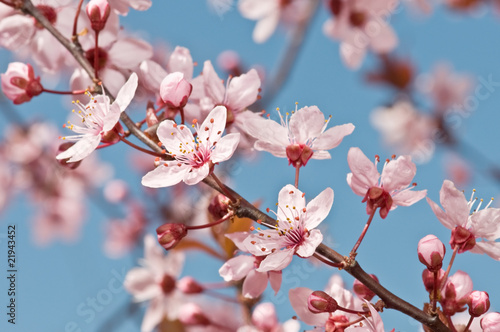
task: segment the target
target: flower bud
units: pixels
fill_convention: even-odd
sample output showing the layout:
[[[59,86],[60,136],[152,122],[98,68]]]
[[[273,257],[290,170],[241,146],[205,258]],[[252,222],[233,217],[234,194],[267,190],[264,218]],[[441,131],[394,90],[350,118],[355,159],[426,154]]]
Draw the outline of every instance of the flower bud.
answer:
[[[189,276],[186,276],[178,281],[177,286],[184,294],[198,294],[203,292],[204,291],[204,287],[199,284],[195,279]]]
[[[226,196],[221,194],[217,194],[211,201],[208,207],[208,209],[210,221],[215,221],[220,219],[227,215],[228,212],[229,214],[229,205],[230,201]]]
[[[81,160],[76,162],[72,162],[68,163],[68,160],[71,158],[67,158],[65,159],[57,160],[59,164],[66,168],[72,169],[76,169],[81,163]],[[65,151],[75,144],[75,142],[65,142],[59,146],[57,154],[61,153],[64,151]]]
[[[179,310],[179,314],[178,318],[184,325],[191,326],[206,326],[211,325],[211,323],[207,316],[203,312],[201,308],[197,305],[193,303],[189,303],[182,306]]]
[[[171,249],[177,245],[179,241],[187,235],[187,227],[183,224],[176,223],[174,224],[164,224],[156,229],[159,244],[167,250]]]
[[[469,296],[469,302],[468,300],[469,310],[469,314],[473,317],[478,317],[482,315],[488,311],[490,307],[490,304],[489,297],[488,293],[480,291],[473,291]]]
[[[308,308],[312,313],[333,312],[337,310],[338,306],[336,300],[326,293],[322,291],[314,291],[308,298]]]
[[[86,7],[86,12],[90,20],[92,29],[97,32],[98,32],[104,29],[105,25],[110,14],[110,8],[109,4],[107,0],[91,0]]]
[[[425,269],[422,274],[422,280],[427,292],[431,294],[433,294],[434,286],[434,273],[427,269]],[[442,285],[443,279],[445,272],[443,269],[440,269],[438,273],[437,284],[439,285],[437,286]]]
[[[175,73],[168,74],[163,80],[160,87],[160,95],[162,99],[169,107],[176,108],[184,107],[187,102],[192,90],[192,85],[184,78],[184,74],[180,72],[173,72]]]
[[[359,281],[356,278],[353,284],[353,290],[356,295],[362,299],[364,299],[367,301],[371,301],[371,300],[375,295],[376,294]],[[375,275],[371,274],[370,276],[378,283],[379,281],[377,277]]]
[[[43,92],[43,88],[40,82],[40,78],[35,78],[34,71],[31,65],[18,62],[13,62],[8,65],[7,71],[3,74],[1,74],[1,84],[2,90],[6,97],[14,102],[14,104],[21,104],[30,101],[32,97],[39,95]]]
[[[446,250],[444,245],[436,236],[432,235],[427,235],[419,241],[417,250],[419,259],[422,264],[426,265],[429,270],[433,272],[438,270],[442,268],[442,263]]]
[[[464,272],[459,270],[453,276],[449,277],[445,284],[441,293],[442,297],[440,301],[442,305],[443,311],[445,315],[449,315],[451,316],[458,312],[465,310],[464,306],[469,300],[469,296],[471,293],[473,288],[473,284],[471,279],[468,274]]]
[[[481,327],[483,330],[483,332],[495,332],[500,331],[500,313],[496,312],[490,312],[483,317],[480,322]]]

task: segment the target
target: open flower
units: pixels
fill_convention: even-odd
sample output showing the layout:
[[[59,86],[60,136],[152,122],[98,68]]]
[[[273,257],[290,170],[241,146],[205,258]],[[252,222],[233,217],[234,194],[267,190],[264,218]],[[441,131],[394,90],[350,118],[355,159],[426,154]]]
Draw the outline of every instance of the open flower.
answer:
[[[394,209],[398,206],[410,206],[426,196],[428,190],[417,191],[413,191],[415,184],[411,184],[416,172],[416,166],[411,160],[411,156],[401,156],[394,160],[387,160],[385,164],[381,176],[377,169],[378,157],[374,164],[367,158],[359,148],[355,147],[350,149],[347,157],[349,166],[352,172],[347,175],[347,182],[355,194],[365,197],[362,202],[367,202],[367,213],[371,214],[375,208],[380,208],[380,214],[381,218],[385,218],[390,210]]]
[[[158,167],[144,176],[142,180],[142,185],[153,188],[164,187],[174,185],[182,181],[189,185],[197,184],[210,174],[213,164],[227,160],[232,156],[238,144],[240,135],[237,133],[229,134],[222,138],[221,137],[225,127],[227,114],[226,108],[222,106],[218,106],[213,109],[202,124],[203,125],[197,127],[197,136],[196,140],[190,130],[184,125],[178,125],[174,122],[170,120],[163,121],[159,126],[157,132],[158,137],[174,160],[166,161],[161,161],[157,158]]]
[[[104,94],[95,97],[91,97],[91,101],[85,106],[77,101],[75,103],[79,109],[78,111],[72,111],[81,118],[83,126],[77,126],[71,124],[64,126],[79,134],[71,136],[63,137],[61,139],[77,141],[76,143],[68,149],[57,155],[57,159],[61,160],[68,159],[67,162],[75,162],[81,160],[86,157],[95,150],[107,132],[111,131],[118,122],[121,114],[127,107],[134,97],[138,82],[137,74],[133,73],[125,84],[118,93],[115,100],[111,105],[109,97]]]
[[[312,256],[316,249],[323,239],[323,236],[319,230],[315,229],[327,216],[333,203],[334,197],[334,191],[330,188],[326,189],[306,205],[304,194],[292,185],[287,185],[281,189],[278,199],[277,224],[275,229],[269,230],[262,230],[258,229],[258,233],[249,235],[244,241],[245,246],[250,253],[256,256],[266,256],[256,271],[263,272],[272,270],[277,271],[284,269],[291,261],[294,254],[304,258]]]
[[[500,260],[500,242],[495,242],[496,239],[500,238],[500,209],[494,208],[490,208],[488,204],[484,209],[480,210],[481,204],[474,208],[476,200],[472,195],[471,200],[467,201],[463,192],[458,190],[451,181],[445,180],[440,191],[440,201],[444,211],[434,202],[427,197],[427,201],[440,222],[447,228],[452,230],[452,236],[450,242],[452,249],[458,246],[458,254],[469,250],[474,253],[482,254],[485,253],[496,260]],[[478,242],[479,238],[485,239]]]
[[[350,135],[353,131],[355,127],[351,123],[337,126],[326,130],[329,120],[325,120],[323,113],[315,106],[304,107],[292,113],[288,120],[288,112],[285,119],[280,115],[281,123],[255,115],[248,117],[245,123],[245,130],[251,135],[256,138],[255,149],[262,151],[267,151],[278,157],[288,158],[290,164],[297,167],[306,165],[309,159],[325,159],[332,158],[327,150],[334,148],[340,144],[345,136]]]

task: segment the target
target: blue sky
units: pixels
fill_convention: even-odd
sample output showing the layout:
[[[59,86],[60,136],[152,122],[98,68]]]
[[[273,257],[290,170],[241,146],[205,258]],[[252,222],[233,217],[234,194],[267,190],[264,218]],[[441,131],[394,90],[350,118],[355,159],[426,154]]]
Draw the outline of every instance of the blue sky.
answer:
[[[34,245],[31,236],[30,221],[36,211],[22,194],[17,196],[0,215],[0,235],[5,234],[8,224],[16,224],[19,230],[17,242],[19,266],[18,281],[18,326],[7,325],[3,309],[0,324],[1,331],[71,331],[137,331],[142,319],[143,306],[130,314],[130,296],[120,286],[124,275],[142,255],[140,250],[118,261],[106,258],[102,251],[104,221],[108,219],[91,202],[87,202],[88,216],[79,241],[74,244],[55,243],[48,247],[40,248]],[[336,192],[332,212],[321,226],[326,243],[345,255],[355,242],[367,219],[361,199],[351,191],[345,180],[348,169],[346,158],[349,147],[358,146],[369,156],[378,154],[384,159],[394,152],[382,144],[378,134],[369,124],[369,113],[377,106],[391,102],[393,94],[389,89],[365,85],[362,73],[377,63],[369,56],[360,71],[350,71],[339,60],[338,45],[323,35],[320,28],[329,15],[322,6],[312,25],[287,83],[268,107],[268,112],[277,107],[291,111],[295,106],[316,105],[326,114],[333,116],[329,126],[352,122],[357,128],[339,147],[331,151],[332,160],[312,161],[301,171],[300,188],[311,200],[328,185]],[[132,12],[122,20],[123,26],[151,42],[164,41],[173,48],[177,45],[188,47],[195,61],[215,60],[219,53],[228,49],[237,51],[246,65],[261,64],[268,70],[275,68],[287,39],[280,30],[266,43],[257,46],[250,38],[254,23],[243,19],[234,8],[221,17],[210,11],[204,1],[154,1],[152,8],[145,12]],[[414,60],[418,72],[428,72],[439,61],[449,61],[457,71],[469,73],[474,77],[500,81],[500,44],[498,40],[499,17],[488,8],[473,15],[453,13],[439,5],[431,16],[417,15],[405,6],[390,19],[400,40],[396,53]],[[384,220],[376,217],[359,251],[358,260],[367,272],[376,274],[385,286],[417,306],[428,300],[419,276],[424,267],[418,262],[416,249],[419,239],[428,234],[434,234],[447,244],[451,232],[439,223],[426,202],[422,201],[410,207],[396,209]],[[233,188],[250,201],[263,200],[262,206],[273,208],[280,188],[294,180],[294,169],[283,160],[262,152],[254,161],[242,160],[235,166]],[[455,132],[459,139],[489,158],[493,162],[500,163],[500,110],[500,91],[494,90],[460,125]],[[500,273],[500,264],[485,256],[467,253],[458,256],[452,272],[462,268],[473,278],[475,289],[487,291],[492,299],[492,310],[500,310],[500,290],[497,284]],[[50,96],[41,96],[17,109],[25,119],[49,119],[58,125],[62,124],[71,108],[68,99]],[[311,269],[296,257],[282,285],[283,291],[298,286],[323,289],[334,270],[326,267]],[[439,146],[431,162],[419,166],[415,180],[420,189],[428,189],[428,196],[437,202],[442,181],[447,177],[442,165],[449,156],[445,148]],[[464,187],[467,196],[474,187],[481,198],[498,197],[500,185],[487,176],[481,159],[465,150],[462,157],[481,170],[473,174],[471,183]],[[192,274],[206,281],[221,281],[217,273],[220,263],[201,255],[190,255],[184,271],[185,275]],[[402,332],[418,331],[418,324],[395,311],[386,310],[382,315],[387,330],[394,328]],[[124,165],[129,157],[127,148],[116,147],[99,152],[100,158],[115,165]],[[280,319],[285,320],[295,314],[280,294],[275,299],[269,292],[264,299],[278,304]],[[115,176],[126,180],[134,187],[140,186],[140,175],[125,166],[115,170]],[[5,278],[0,278],[0,307],[5,308],[7,282]],[[12,56],[3,50],[0,54],[0,68],[3,72]],[[0,253],[6,252],[5,239],[0,237]],[[341,272],[348,285],[352,285],[352,278]],[[6,257],[2,255],[0,265],[4,272]],[[0,118],[1,129],[8,127],[4,118]],[[130,115],[140,119],[139,109]],[[92,306],[93,298],[100,299],[97,306]]]

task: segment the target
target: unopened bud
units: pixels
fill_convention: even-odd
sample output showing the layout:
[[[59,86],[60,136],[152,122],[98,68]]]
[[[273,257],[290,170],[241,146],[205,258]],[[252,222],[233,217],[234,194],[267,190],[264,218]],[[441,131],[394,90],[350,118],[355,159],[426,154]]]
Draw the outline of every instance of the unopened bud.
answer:
[[[469,296],[469,303],[468,301],[469,309],[469,314],[474,317],[478,317],[482,315],[488,311],[490,307],[490,302],[488,293],[480,291],[473,291]]]
[[[211,201],[208,207],[209,217],[211,221],[219,220],[225,216],[229,213],[229,206],[230,200],[225,196],[221,194],[217,194]]]
[[[161,83],[160,90],[160,95],[162,99],[169,107],[176,108],[183,107],[185,106],[192,91],[192,85],[184,78],[184,74],[180,72],[174,72],[166,76]]]
[[[356,279],[353,284],[353,290],[356,295],[362,299],[364,299],[367,301],[371,301],[371,300],[375,295],[376,294],[359,281]],[[378,279],[374,274],[370,274],[370,275],[378,284],[379,280]]]
[[[203,292],[204,290],[203,286],[202,286],[193,278],[189,276],[186,276],[178,281],[177,286],[183,293],[188,294],[198,294]]]
[[[43,92],[43,88],[40,82],[40,77],[35,78],[34,71],[31,65],[18,62],[9,63],[6,73],[0,75],[1,77],[1,84],[2,90],[6,97],[14,102],[14,104],[21,104],[30,101],[32,97],[37,96]]]
[[[432,272],[440,270],[442,266],[442,262],[446,251],[444,244],[434,235],[427,235],[419,241],[417,250],[418,252],[418,257],[421,263],[425,265]]]
[[[178,223],[173,224],[164,224],[156,229],[159,244],[167,250],[171,249],[177,245],[179,241],[187,235],[187,229],[185,225]]]
[[[469,300],[469,296],[472,292],[473,284],[471,279],[468,274],[464,272],[459,270],[453,276],[449,277],[445,284],[441,293],[442,297],[440,301],[442,305],[442,309],[445,315],[449,315],[451,316],[458,312],[465,310],[464,306]]]
[[[57,160],[59,164],[63,166],[64,167],[71,169],[75,169],[81,164],[81,160],[76,162],[69,162],[68,164],[68,160],[71,158],[67,158],[65,159]],[[58,153],[57,154],[61,153],[67,150],[76,143],[74,142],[66,142],[62,144],[61,144],[58,149]]]
[[[483,330],[483,332],[496,332],[500,331],[500,313],[496,312],[490,312],[483,317],[480,322],[481,327]]]
[[[206,326],[211,325],[211,323],[207,316],[203,312],[201,308],[197,305],[193,303],[189,303],[184,305],[179,309],[179,313],[178,318],[184,325],[191,326]]]
[[[337,310],[338,306],[337,301],[330,296],[326,293],[322,291],[314,291],[308,298],[308,308],[312,313],[333,312]]]
[[[422,274],[422,278],[426,291],[432,294],[434,289],[434,273],[427,269],[425,269]],[[438,273],[437,281],[438,287],[438,289],[441,284],[442,286],[443,279],[445,272],[443,269],[440,269]]]
[[[91,23],[91,26],[94,31],[98,32],[104,29],[105,25],[110,14],[110,8],[109,4],[107,0],[91,0],[86,7],[86,12],[88,16]]]

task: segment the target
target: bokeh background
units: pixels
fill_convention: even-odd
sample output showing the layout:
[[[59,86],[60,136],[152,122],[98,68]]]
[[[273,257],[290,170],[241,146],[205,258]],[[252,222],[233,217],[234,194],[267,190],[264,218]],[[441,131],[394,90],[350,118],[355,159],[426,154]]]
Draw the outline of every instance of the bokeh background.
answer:
[[[120,286],[127,271],[137,265],[143,251],[140,246],[122,259],[109,259],[103,252],[105,222],[112,216],[123,216],[123,209],[99,207],[100,196],[85,200],[86,220],[78,240],[74,243],[56,242],[40,247],[33,240],[32,222],[37,212],[26,193],[12,193],[12,198],[0,215],[0,330],[5,331],[117,331],[139,331],[145,305],[131,305],[131,296]],[[349,147],[359,146],[370,158],[378,153],[383,160],[393,154],[393,149],[382,144],[380,134],[370,125],[370,113],[374,108],[393,102],[394,90],[367,84],[364,74],[379,63],[373,55],[368,57],[359,71],[353,71],[345,67],[339,57],[339,45],[322,34],[322,25],[330,15],[322,4],[312,23],[287,81],[277,95],[265,108],[270,111],[277,107],[290,112],[295,106],[316,105],[327,115],[333,115],[329,126],[352,122],[357,128],[332,153],[332,160],[312,161],[301,171],[300,188],[311,199],[328,186],[335,190],[335,201],[329,216],[321,225],[326,244],[346,255],[359,235],[367,218],[364,203],[349,188],[345,179],[349,171],[346,158]],[[417,73],[430,73],[437,62],[448,61],[458,73],[467,73],[476,79],[475,87],[480,84],[479,77],[500,82],[500,45],[498,41],[500,17],[490,6],[481,5],[470,13],[454,12],[442,3],[434,2],[432,14],[422,14],[409,3],[404,2],[389,20],[400,40],[396,54],[413,62]],[[251,38],[254,22],[243,19],[234,6],[224,15],[219,15],[203,1],[153,1],[153,6],[146,12],[131,12],[121,20],[123,27],[154,44],[167,45],[170,50],[179,45],[189,48],[194,60],[200,64],[194,72],[201,72],[203,60],[211,60],[214,64],[221,51],[235,50],[247,66],[260,65],[269,73],[277,66],[287,43],[286,32],[281,28],[265,44],[255,44]],[[382,283],[395,293],[418,307],[428,299],[421,281],[423,266],[418,262],[416,250],[419,239],[428,234],[434,234],[447,244],[451,232],[439,223],[426,202],[422,201],[410,207],[396,209],[384,220],[376,217],[359,251],[359,262],[367,272],[376,274]],[[449,177],[446,168],[457,154],[471,167],[470,179],[463,187],[467,197],[475,187],[479,196],[487,199],[498,196],[500,183],[489,175],[487,161],[500,166],[500,87],[496,86],[487,99],[481,100],[477,108],[461,119],[460,124],[454,132],[461,143],[453,154],[445,147],[438,145],[431,160],[418,166],[416,181],[419,189],[427,189],[430,198],[437,202],[442,181]],[[261,201],[261,206],[273,209],[279,190],[294,179],[294,169],[283,159],[278,159],[265,152],[254,157],[240,160],[231,165],[231,186],[250,201]],[[281,292],[276,297],[266,291],[264,300],[275,303],[281,320],[288,320],[294,313],[286,299],[287,289],[301,286],[323,290],[331,274],[339,272],[327,267],[316,267],[297,258],[285,273]],[[500,263],[486,256],[466,253],[457,257],[452,273],[459,269],[469,273],[474,282],[474,289],[486,291],[490,294],[492,310],[500,310]],[[71,109],[70,99],[43,95],[27,104],[16,106],[2,104],[1,108],[12,107],[27,122],[36,120],[52,121],[59,129]],[[16,224],[18,268],[17,325],[6,323],[7,280],[5,276],[7,256],[6,231],[9,224]],[[99,158],[113,166],[113,177],[126,180],[136,195],[148,199],[140,185],[141,174],[131,166],[134,156],[127,147],[119,145],[97,152]],[[213,282],[222,281],[217,272],[221,262],[201,254],[189,254],[182,275],[192,275],[202,281]],[[418,323],[397,312],[386,310],[382,315],[386,329],[407,332],[419,331]],[[0,71],[4,71],[13,57],[3,49],[0,53]],[[11,124],[5,117],[0,117],[0,128],[4,133]],[[141,119],[142,106],[130,111],[132,118]],[[59,81],[53,79],[52,84],[62,89],[66,86],[64,78]],[[97,297],[107,300],[92,307],[88,302]],[[417,94],[416,105],[425,105],[429,102]],[[353,278],[340,272],[349,289]],[[154,234],[154,224],[147,231]]]

